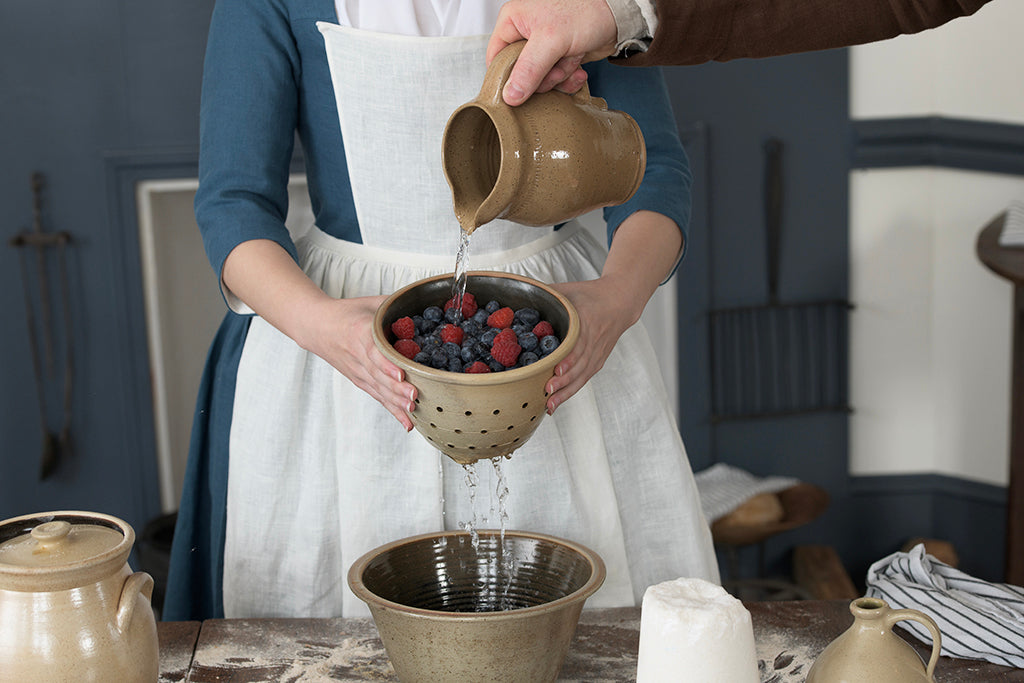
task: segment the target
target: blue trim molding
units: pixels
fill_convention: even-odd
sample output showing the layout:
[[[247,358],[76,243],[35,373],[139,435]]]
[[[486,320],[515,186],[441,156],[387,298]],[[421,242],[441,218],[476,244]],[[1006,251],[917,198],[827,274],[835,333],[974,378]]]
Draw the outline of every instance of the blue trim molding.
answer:
[[[944,540],[952,543],[960,559],[959,569],[984,580],[1000,582],[1004,580],[1004,557],[1006,522],[1007,488],[946,475],[921,473],[916,475],[851,476],[849,490],[851,515],[847,522],[846,547],[842,555],[857,578],[862,579],[870,563],[898,550],[911,538],[920,537]]]
[[[853,135],[852,168],[866,168],[917,166],[933,166],[1018,175],[1024,175],[1024,125],[937,117],[927,117],[859,120],[852,122]]]

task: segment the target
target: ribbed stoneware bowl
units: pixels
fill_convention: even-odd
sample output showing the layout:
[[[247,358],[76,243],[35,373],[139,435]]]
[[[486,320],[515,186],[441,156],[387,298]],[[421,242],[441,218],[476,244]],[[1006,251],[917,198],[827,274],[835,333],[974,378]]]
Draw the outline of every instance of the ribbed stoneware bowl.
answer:
[[[557,364],[569,354],[579,337],[579,319],[576,310],[568,299],[544,283],[518,275],[484,271],[468,272],[466,291],[473,294],[481,305],[492,299],[514,309],[529,307],[538,310],[552,325],[561,343],[551,354],[528,366],[494,373],[470,374],[437,369],[411,361],[393,348],[392,322],[405,316],[420,314],[430,305],[443,306],[452,296],[453,274],[445,274],[415,282],[394,293],[381,305],[375,316],[373,332],[376,345],[387,358],[405,370],[407,380],[417,388],[417,407],[410,415],[416,429],[437,448],[457,462],[467,464],[486,458],[509,455],[529,439],[546,415],[546,384]]]
[[[536,683],[555,680],[565,658],[585,602],[602,584],[607,573],[600,557],[588,548],[567,540],[536,533],[509,531],[481,530],[476,549],[468,531],[439,532],[406,538],[377,548],[354,562],[347,579],[355,595],[367,603],[396,674],[403,683],[458,683],[490,681]]]

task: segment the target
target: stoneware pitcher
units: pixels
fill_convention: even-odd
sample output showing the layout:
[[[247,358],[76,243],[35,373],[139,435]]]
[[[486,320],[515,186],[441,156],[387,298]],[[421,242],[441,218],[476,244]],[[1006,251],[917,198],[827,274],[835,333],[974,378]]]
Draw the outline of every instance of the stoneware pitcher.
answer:
[[[853,601],[849,608],[855,619],[853,625],[823,650],[808,672],[806,683],[932,683],[934,670],[941,651],[941,635],[938,627],[932,618],[919,611],[911,609],[891,609],[885,601],[877,598],[864,597]],[[932,637],[932,651],[927,667],[915,650],[902,638],[892,631],[892,627],[900,620],[916,620],[928,629]]]
[[[454,211],[463,229],[467,232],[498,218],[534,227],[559,224],[596,208],[624,203],[635,193],[643,177],[646,164],[646,147],[639,125],[623,111],[609,110],[604,99],[592,97],[586,84],[572,96],[556,91],[537,93],[516,108],[506,105],[501,92],[526,41],[508,45],[492,60],[477,98],[457,108],[448,120],[443,137],[443,168],[453,195]]]
[[[23,516],[0,522],[0,679],[23,682],[106,681],[122,683],[154,683],[159,673],[157,629],[151,602],[153,580],[148,573],[132,571],[126,563],[134,542],[134,530],[125,522],[107,515],[86,512],[64,511]]]

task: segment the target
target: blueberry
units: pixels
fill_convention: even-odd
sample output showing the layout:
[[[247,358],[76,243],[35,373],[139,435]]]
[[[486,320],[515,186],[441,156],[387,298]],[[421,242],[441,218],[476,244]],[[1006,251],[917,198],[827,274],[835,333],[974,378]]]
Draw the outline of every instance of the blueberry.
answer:
[[[430,359],[430,365],[437,369],[443,369],[447,367],[449,360],[448,356],[440,349],[437,349],[432,352]]]
[[[450,372],[463,372],[463,365],[462,361],[458,358],[451,358],[448,363],[447,368]]]
[[[446,342],[441,346],[441,350],[447,358],[451,359],[460,357],[461,353],[461,347],[453,342]]]
[[[538,347],[539,341],[533,332],[525,332],[517,336],[518,343],[523,350],[524,351],[533,351]]]
[[[485,307],[485,311],[489,314],[494,312],[498,310],[502,307],[498,301],[492,300],[487,303]]]
[[[524,351],[519,355],[517,363],[518,366],[526,366],[538,361],[539,359],[537,355],[531,351]]]
[[[477,323],[482,327],[486,325],[486,322],[489,315],[488,311],[482,308],[478,308],[476,312],[471,319]]]
[[[444,318],[446,322],[453,324],[458,324],[461,320],[461,309],[453,306],[444,311]]]
[[[493,359],[489,359],[487,363],[492,372],[501,372],[506,369],[504,365]]]
[[[414,362],[425,365],[430,365],[431,358],[430,354],[421,350],[413,358]]]
[[[424,318],[435,323],[440,322],[444,317],[444,313],[440,307],[436,306],[430,306],[425,309],[423,313]]]
[[[460,325],[466,335],[476,337],[480,335],[483,330],[483,327],[473,319],[463,320]]]
[[[526,325],[532,329],[540,320],[540,314],[536,309],[525,307],[514,312],[514,319]]]
[[[489,347],[493,345],[494,338],[496,337],[499,332],[499,330],[493,328],[489,328],[480,335],[480,341],[484,344]]]
[[[479,359],[477,354],[473,342],[468,344],[463,344],[461,351],[460,357],[464,363],[469,364]]]
[[[426,318],[422,318],[422,321],[418,328],[423,334],[428,334],[432,332],[437,328],[439,323],[436,321],[430,320]]]
[[[547,355],[553,352],[559,346],[559,341],[557,337],[553,335],[547,335],[540,340],[540,348],[543,354]]]

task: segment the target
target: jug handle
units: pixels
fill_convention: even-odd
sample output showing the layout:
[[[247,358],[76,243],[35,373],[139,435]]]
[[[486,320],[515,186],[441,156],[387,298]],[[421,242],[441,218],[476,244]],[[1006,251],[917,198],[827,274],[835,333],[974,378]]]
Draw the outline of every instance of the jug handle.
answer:
[[[933,680],[933,674],[941,649],[941,633],[935,621],[927,615],[917,610],[909,609],[890,610],[886,616],[886,624],[891,627],[901,620],[913,620],[925,626],[931,633],[933,642],[931,654],[926,671],[926,675],[929,680]]]
[[[154,579],[147,572],[135,572],[126,579],[121,592],[116,615],[116,624],[119,632],[124,634],[130,625],[137,602],[136,597],[140,594],[144,595],[147,599],[151,599],[154,585]]]
[[[502,93],[513,68],[527,41],[520,40],[505,47],[494,57],[485,76],[480,95],[494,105],[504,105]],[[607,110],[607,104],[604,99],[591,96],[587,82],[584,82],[579,90],[571,95],[578,104],[590,104],[602,110]]]

